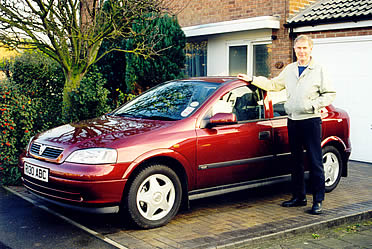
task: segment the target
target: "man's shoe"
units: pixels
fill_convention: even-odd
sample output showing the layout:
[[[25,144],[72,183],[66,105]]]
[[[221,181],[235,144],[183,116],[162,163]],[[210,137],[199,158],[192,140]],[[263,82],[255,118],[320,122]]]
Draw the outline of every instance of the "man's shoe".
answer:
[[[306,206],[307,204],[307,199],[305,198],[300,198],[302,199],[296,198],[292,198],[291,200],[283,202],[282,205],[284,207],[291,207]]]
[[[320,202],[315,202],[315,204],[314,202],[311,210],[310,213],[316,215],[317,215],[322,213],[322,203]]]

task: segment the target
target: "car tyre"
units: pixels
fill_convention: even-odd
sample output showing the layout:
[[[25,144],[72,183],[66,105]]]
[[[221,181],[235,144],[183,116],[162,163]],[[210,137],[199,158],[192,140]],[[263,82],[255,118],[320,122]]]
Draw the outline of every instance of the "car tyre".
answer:
[[[326,192],[330,192],[336,188],[341,178],[342,172],[343,164],[340,153],[335,147],[331,146],[327,146],[322,149],[322,153],[325,178],[325,190]]]
[[[168,223],[177,213],[181,204],[182,194],[182,189],[180,180],[176,173],[170,168],[164,165],[158,164],[153,164],[141,170],[130,185],[126,200],[127,214],[133,223],[138,227],[147,229],[162,226]]]

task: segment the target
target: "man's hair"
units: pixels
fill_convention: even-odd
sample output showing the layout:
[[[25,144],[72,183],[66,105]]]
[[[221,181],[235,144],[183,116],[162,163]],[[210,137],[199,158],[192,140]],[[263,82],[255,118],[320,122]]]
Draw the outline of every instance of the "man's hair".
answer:
[[[312,46],[313,48],[313,40],[311,39],[312,38],[306,35],[301,35],[297,37],[294,41],[294,47],[298,41],[303,40],[307,41],[311,48]]]

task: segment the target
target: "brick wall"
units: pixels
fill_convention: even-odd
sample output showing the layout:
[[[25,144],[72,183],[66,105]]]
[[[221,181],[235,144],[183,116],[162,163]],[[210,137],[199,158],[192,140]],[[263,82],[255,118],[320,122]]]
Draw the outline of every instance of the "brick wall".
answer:
[[[303,9],[316,2],[318,0],[240,0],[168,0],[169,4],[168,6],[172,11],[178,15],[179,19],[180,25],[184,27],[202,24],[233,20],[261,16],[269,16],[281,13],[285,10],[286,12],[285,17],[287,18],[297,13]]]
[[[175,10],[178,14],[180,25],[184,27],[202,24],[219,22],[259,16],[269,16],[273,14],[272,8],[274,0],[180,0],[173,5]]]
[[[280,15],[280,30],[273,30],[273,37],[276,37],[276,39],[273,39],[272,44],[273,52],[272,50],[271,73],[271,77],[277,76],[282,70],[284,66],[292,62],[292,42],[289,36],[288,29],[283,26],[286,22],[288,17],[288,8],[289,8],[287,0],[273,0],[273,13]]]

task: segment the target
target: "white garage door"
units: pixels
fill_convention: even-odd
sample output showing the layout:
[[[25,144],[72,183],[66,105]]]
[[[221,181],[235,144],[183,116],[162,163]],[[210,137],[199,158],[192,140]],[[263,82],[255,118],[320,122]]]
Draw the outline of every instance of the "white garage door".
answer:
[[[360,36],[356,37],[330,38],[314,40],[313,58],[326,66],[334,82],[337,92],[337,96],[334,105],[347,111],[350,117],[351,123],[351,140],[352,150],[351,159],[359,161],[372,162],[372,36]]]

